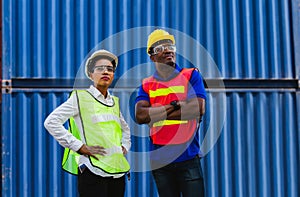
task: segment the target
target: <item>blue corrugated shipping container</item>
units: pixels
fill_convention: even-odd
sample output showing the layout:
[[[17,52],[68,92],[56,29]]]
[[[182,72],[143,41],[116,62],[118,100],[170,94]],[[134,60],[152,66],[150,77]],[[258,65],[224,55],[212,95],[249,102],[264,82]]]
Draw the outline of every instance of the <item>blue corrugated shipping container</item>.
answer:
[[[121,110],[131,129],[132,135],[132,148],[128,155],[132,168],[131,180],[126,182],[126,196],[135,196],[152,197],[158,196],[156,186],[148,166],[147,154],[149,140],[147,126],[135,124],[133,116],[134,97],[142,78],[151,74],[154,70],[146,53],[147,35],[156,28],[162,28],[175,35],[177,50],[177,62],[184,67],[196,67],[200,69],[206,83],[208,94],[206,112],[201,127],[202,150],[205,154],[201,161],[205,178],[206,196],[218,197],[223,196],[259,196],[298,197],[300,193],[300,65],[300,0],[223,0],[101,0],[2,0],[2,43],[1,144],[1,173],[2,177],[1,194],[6,197],[24,196],[77,196],[77,178],[61,170],[61,162],[63,149],[43,127],[43,123],[47,115],[56,107],[66,100],[71,90],[88,86],[82,73],[83,65],[88,54],[99,48],[105,48],[114,52],[119,56],[119,65],[111,92],[121,98]]]

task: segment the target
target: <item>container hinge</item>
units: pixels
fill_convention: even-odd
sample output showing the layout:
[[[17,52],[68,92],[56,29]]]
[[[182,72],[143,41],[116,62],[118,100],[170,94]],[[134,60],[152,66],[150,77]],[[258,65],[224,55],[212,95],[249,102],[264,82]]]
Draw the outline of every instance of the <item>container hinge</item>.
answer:
[[[11,94],[12,92],[12,85],[11,80],[7,80],[3,79],[2,82],[2,94]]]

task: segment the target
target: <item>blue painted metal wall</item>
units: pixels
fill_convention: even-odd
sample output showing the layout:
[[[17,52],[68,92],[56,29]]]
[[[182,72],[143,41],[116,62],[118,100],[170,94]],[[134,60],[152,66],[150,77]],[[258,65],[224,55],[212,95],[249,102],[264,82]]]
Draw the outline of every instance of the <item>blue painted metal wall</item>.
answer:
[[[108,1],[90,0],[62,0],[50,0],[46,1],[30,0],[10,0],[3,1],[4,63],[10,63],[10,67],[4,64],[4,69],[12,68],[3,73],[3,78],[15,77],[30,78],[74,78],[81,64],[88,52],[104,39],[117,33],[132,28],[146,26],[159,26],[177,30],[186,34],[197,40],[209,52],[221,71],[222,77],[229,78],[295,78],[295,68],[293,57],[294,52],[293,20],[299,20],[297,13],[298,5],[296,0],[294,4],[296,12],[292,18],[292,1],[281,0],[277,1],[251,1],[247,0],[239,1],[232,0],[224,1],[182,1],[178,0],[152,1],[143,1],[139,0],[125,1],[112,0]],[[138,51],[139,56],[128,56],[123,66],[118,69],[122,73],[132,66],[131,62],[147,62],[148,58],[144,51]],[[140,42],[140,46],[146,47],[146,35],[138,35],[134,42]],[[120,40],[119,47],[124,48],[127,40]],[[192,48],[188,48],[189,54],[194,52]]]
[[[149,57],[145,54],[147,34],[156,27],[166,28],[175,34],[179,53],[178,62],[189,67],[191,62],[201,63],[200,67],[205,80],[217,78],[231,80],[235,79],[260,81],[266,79],[292,80],[297,83],[300,77],[300,0],[294,0],[240,0],[202,0],[198,1],[164,0],[145,1],[141,0],[124,1],[118,0],[49,0],[45,1],[33,0],[4,0],[2,4],[2,40],[3,44],[2,59],[2,121],[2,196],[76,196],[76,178],[62,171],[60,167],[62,149],[43,128],[43,121],[52,110],[66,99],[72,87],[66,88],[50,88],[50,79],[74,79],[78,77],[83,62],[87,54],[101,43],[106,47],[120,55],[120,65],[116,74],[116,86],[112,91],[121,98],[121,106],[126,119],[129,123],[133,134],[132,153],[146,151],[148,137],[140,137],[141,133],[147,133],[147,127],[134,124],[130,108],[136,85],[144,75],[151,73],[153,68],[144,64],[149,63]],[[219,117],[213,117],[215,108],[221,108],[225,110],[224,124],[217,142],[202,160],[208,196],[299,196],[300,174],[300,100],[299,85],[282,88],[279,81],[278,87],[266,88],[254,87],[245,83],[243,88],[232,87],[218,88],[208,87],[208,104],[202,127],[204,137],[209,127],[217,129],[214,121]],[[131,181],[127,183],[126,196],[157,196],[156,188],[150,172],[133,172]],[[129,159],[132,165],[146,165],[146,158],[138,157],[134,154],[129,154]],[[37,89],[33,86],[20,84],[15,87],[13,82],[21,79],[29,84],[40,78],[43,82]],[[201,54],[204,50],[209,56],[209,60],[203,61]],[[108,40],[122,31],[124,33],[115,40]],[[223,103],[217,98],[224,95]],[[190,40],[186,40],[183,35],[187,35]]]

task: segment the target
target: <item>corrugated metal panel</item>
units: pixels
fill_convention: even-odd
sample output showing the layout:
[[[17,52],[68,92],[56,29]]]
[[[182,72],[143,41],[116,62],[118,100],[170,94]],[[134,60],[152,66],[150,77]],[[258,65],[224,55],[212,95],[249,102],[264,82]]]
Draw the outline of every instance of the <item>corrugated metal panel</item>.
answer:
[[[156,27],[168,28],[177,37],[178,54],[178,62],[186,66],[194,65],[199,66],[205,79],[223,78],[230,79],[299,79],[300,68],[299,63],[299,1],[289,1],[233,0],[217,1],[203,0],[199,1],[163,0],[144,1],[140,0],[125,1],[117,0],[51,0],[47,1],[31,0],[4,0],[3,5],[3,53],[3,79],[15,81],[21,78],[30,83],[32,79],[73,79],[80,76],[81,66],[87,54],[100,43],[104,46],[120,55],[120,65],[116,74],[116,86],[113,92],[121,98],[122,110],[131,127],[133,144],[129,159],[134,169],[138,171],[133,173],[131,181],[127,183],[126,196],[157,196],[156,188],[150,172],[141,172],[136,169],[147,169],[147,157],[137,152],[146,152],[148,143],[147,126],[139,126],[134,123],[130,106],[134,98],[134,92],[142,77],[150,74],[154,69],[147,65],[150,58],[145,54],[147,35]],[[248,90],[233,89],[227,90],[225,98],[226,109],[225,124],[219,139],[213,148],[202,160],[208,196],[299,196],[300,130],[300,100],[299,91],[295,87],[288,89],[260,89]],[[12,94],[7,94],[11,84],[8,80],[2,101],[2,196],[76,196],[76,177],[67,174],[60,169],[62,149],[43,128],[43,120],[52,110],[67,98],[69,89],[47,89],[49,84],[45,83],[43,89],[13,89]],[[207,132],[208,127],[216,127],[212,121],[216,108],[222,106],[218,99],[218,90],[210,90],[207,111],[203,124],[203,130]]]
[[[223,132],[214,148],[204,159],[204,165],[207,187],[209,196],[299,196],[299,191],[299,161],[299,122],[292,116],[297,116],[297,109],[295,108],[297,100],[295,93],[281,92],[228,92],[226,98],[227,112]],[[210,102],[214,98],[210,95]]]
[[[59,163],[61,163],[62,149],[57,142],[43,129],[43,122],[47,114],[52,111],[54,106],[58,106],[66,97],[67,93],[33,93],[35,92],[24,93],[20,92],[12,95],[6,94],[3,98],[4,107],[3,112],[4,116],[2,117],[3,123],[2,127],[3,131],[2,141],[4,145],[2,155],[2,173],[3,177],[2,186],[2,196],[75,196],[76,188],[76,183],[74,178],[61,170]]]
[[[193,38],[206,49],[215,61],[221,72],[221,76],[225,78],[293,78],[295,73],[293,65],[293,49],[291,1],[250,1],[246,0],[240,1],[191,1],[187,2],[181,1],[128,1],[86,1],[82,0],[76,1],[59,0],[45,1],[10,1],[3,1],[4,23],[4,51],[6,63],[10,63],[12,71],[11,78],[74,78],[78,69],[88,52],[104,39],[121,31],[136,27],[150,26],[148,34],[156,26],[166,27],[186,34]],[[123,65],[118,72],[123,73],[135,63],[142,63],[149,62],[145,50],[147,34],[136,37],[126,35],[126,40],[120,40],[117,46],[107,46],[113,50],[125,52]],[[200,53],[191,47],[184,45],[177,50],[196,55]],[[137,52],[133,54],[127,53],[126,48],[128,44],[138,42],[136,48]],[[6,75],[11,72],[5,72],[3,78],[10,78]],[[208,79],[216,76],[208,75]],[[181,36],[177,38],[179,44]]]
[[[208,196],[298,196],[299,192],[299,146],[299,132],[297,132],[297,122],[296,95],[292,92],[227,92],[226,97],[227,108],[224,128],[214,148],[202,160]],[[5,107],[5,114],[11,114],[11,117],[4,117],[3,123],[4,133],[3,143],[8,146],[3,146],[3,196],[74,196],[76,192],[76,178],[62,171],[60,166],[62,154],[62,147],[43,129],[43,121],[47,114],[66,99],[68,94],[64,93],[45,93],[32,92],[13,94],[11,100],[9,94],[2,99],[7,103],[11,102],[12,109]],[[133,90],[120,90],[113,93],[121,98],[121,109],[131,127],[133,144],[131,152],[128,157],[134,171],[147,160],[141,154],[138,158],[135,153],[147,151],[148,138],[142,136],[147,136],[148,131],[147,127],[142,127],[135,124],[131,117],[128,99]],[[133,172],[131,181],[127,183],[127,196],[157,196],[155,185],[149,172]],[[212,112],[216,103],[216,93],[209,93],[207,115],[213,116]],[[210,121],[210,117],[205,117],[205,124]]]

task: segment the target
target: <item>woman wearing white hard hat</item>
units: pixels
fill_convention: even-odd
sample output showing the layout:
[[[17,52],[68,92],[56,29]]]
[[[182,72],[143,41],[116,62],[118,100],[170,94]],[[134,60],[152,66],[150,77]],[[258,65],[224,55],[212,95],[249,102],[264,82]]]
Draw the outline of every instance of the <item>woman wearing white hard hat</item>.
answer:
[[[74,90],[68,100],[54,110],[46,119],[44,125],[49,132],[65,149],[64,157],[62,163],[63,169],[70,173],[78,175],[78,190],[80,196],[120,196],[124,196],[125,188],[125,176],[130,168],[125,156],[131,146],[130,134],[130,130],[120,111],[119,103],[119,99],[109,93],[108,89],[114,78],[114,73],[118,64],[118,60],[117,56],[106,50],[102,49],[94,52],[87,60],[85,64],[85,75],[94,82],[87,90]],[[69,130],[66,130],[63,125],[69,119]]]

